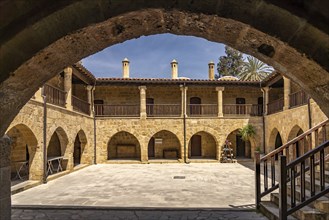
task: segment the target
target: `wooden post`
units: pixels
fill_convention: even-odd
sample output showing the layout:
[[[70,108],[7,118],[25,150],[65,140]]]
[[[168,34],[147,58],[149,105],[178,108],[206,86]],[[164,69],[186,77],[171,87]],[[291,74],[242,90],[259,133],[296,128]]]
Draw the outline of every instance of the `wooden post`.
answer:
[[[255,185],[255,198],[256,208],[259,209],[259,207],[261,200],[261,189],[260,172],[260,154],[257,150],[255,153]]]
[[[279,177],[279,219],[282,220],[286,220],[287,218],[287,182],[286,184],[287,178],[286,160],[286,156],[281,155],[280,157],[279,155],[279,168],[280,172]]]

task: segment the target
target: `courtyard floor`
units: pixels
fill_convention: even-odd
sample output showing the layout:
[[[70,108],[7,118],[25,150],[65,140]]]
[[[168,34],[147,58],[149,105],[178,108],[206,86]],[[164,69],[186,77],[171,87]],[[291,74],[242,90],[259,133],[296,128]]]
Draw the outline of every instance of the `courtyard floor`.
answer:
[[[267,219],[260,214],[250,211],[254,209],[254,171],[247,166],[251,166],[251,162],[245,166],[238,163],[232,164],[222,164],[216,163],[200,164],[105,164],[93,165],[78,171],[12,196],[13,212],[13,219],[56,219],[56,215],[60,219]],[[91,213],[97,214],[97,218],[90,218]],[[53,217],[46,217],[53,214]]]

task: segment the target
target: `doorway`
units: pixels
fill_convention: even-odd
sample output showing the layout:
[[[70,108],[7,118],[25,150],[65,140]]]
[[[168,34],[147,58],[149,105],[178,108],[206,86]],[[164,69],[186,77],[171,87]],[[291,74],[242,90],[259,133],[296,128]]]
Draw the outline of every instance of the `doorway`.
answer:
[[[153,116],[154,114],[154,99],[152,98],[146,98],[146,110],[147,116]]]
[[[245,107],[246,101],[245,103],[245,98],[236,98],[236,105],[237,103],[236,109],[236,113],[239,114],[246,114],[246,108],[245,110],[246,105]]]
[[[240,135],[237,135],[236,138],[236,156],[239,157],[245,157],[245,146],[246,148],[245,144],[246,145],[245,141],[243,141]]]
[[[155,139],[156,138],[152,137],[149,142],[148,145],[148,158],[154,158],[155,156]]]
[[[191,97],[190,100],[190,114],[193,115],[201,115],[201,99],[198,97]]]
[[[201,147],[201,136],[199,135],[193,135],[191,139],[191,157],[200,157],[202,156],[201,149],[202,145]]]
[[[73,158],[74,160],[74,166],[79,165],[81,162],[81,141],[79,139],[78,134],[75,139],[74,146]]]

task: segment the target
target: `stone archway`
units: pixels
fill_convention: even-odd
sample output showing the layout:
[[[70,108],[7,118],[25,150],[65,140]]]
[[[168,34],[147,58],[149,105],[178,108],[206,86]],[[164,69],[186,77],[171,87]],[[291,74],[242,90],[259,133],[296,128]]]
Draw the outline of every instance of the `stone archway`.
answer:
[[[66,133],[63,128],[60,127],[56,128],[56,129],[51,136],[47,146],[47,158],[56,157],[63,157],[68,158],[68,160],[64,160],[62,166],[63,170],[70,169],[71,169],[73,161],[70,160],[72,159],[70,156],[69,149],[67,148],[69,141],[68,142],[68,137]],[[57,164],[57,161],[53,162]],[[58,166],[58,164],[55,165]]]
[[[132,134],[128,132],[124,131],[120,131],[112,136],[108,143],[107,151],[108,155],[108,160],[126,159],[133,160],[141,160],[141,147],[139,142],[137,138]]]
[[[149,160],[152,159],[181,159],[182,155],[180,154],[181,150],[181,147],[180,142],[178,138],[175,134],[170,131],[166,130],[161,130],[153,135],[149,141],[148,144],[148,156]]]
[[[42,3],[44,10],[36,10],[40,7],[40,3],[26,3],[18,5],[8,0],[3,3],[4,22],[0,26],[1,32],[6,34],[0,37],[2,48],[0,68],[2,70],[0,80],[1,103],[7,103],[0,106],[1,115],[0,122],[0,137],[18,111],[41,85],[66,66],[78,61],[82,58],[101,50],[108,46],[141,36],[162,33],[199,36],[212,41],[224,43],[241,51],[252,55],[269,64],[290,78],[299,85],[314,98],[324,112],[329,116],[329,86],[329,65],[327,61],[328,53],[328,16],[325,10],[326,3],[314,5],[306,4],[302,6],[296,5],[282,4],[272,0],[262,1],[243,1],[238,3],[229,1],[164,1],[164,0],[149,2],[138,0],[133,2],[93,1],[84,0],[76,2],[56,3]]]
[[[10,137],[12,141],[11,148],[11,169],[12,177],[16,178],[16,179],[20,180],[20,177],[17,176],[17,170],[21,169],[20,175],[22,178],[22,180],[26,178],[30,180],[40,180],[42,176],[42,169],[43,161],[36,157],[37,151],[38,142],[36,137],[32,130],[27,126],[23,124],[18,124],[11,128],[6,134]]]
[[[273,128],[269,137],[268,147],[267,147],[268,152],[270,152],[282,146],[283,144],[282,138],[280,133],[277,128]],[[275,155],[275,160],[278,160],[278,155]]]
[[[218,159],[217,156],[217,144],[215,138],[209,133],[204,131],[200,131],[192,135],[188,143],[188,158],[191,159]]]
[[[304,154],[304,152],[305,152],[309,151],[308,142],[305,138],[304,139],[297,141],[294,145],[289,151],[290,155],[294,158],[298,157]],[[296,125],[290,130],[288,137],[288,141],[289,141],[295,138],[304,133],[304,132],[300,126]]]
[[[244,141],[241,139],[241,135],[239,135],[239,129],[233,131],[227,136],[226,140],[228,140],[231,144],[232,150],[233,148],[233,153],[234,157],[239,158],[251,158],[251,149],[254,148],[251,144],[250,141]]]
[[[74,166],[81,164],[82,164],[86,163],[85,148],[87,144],[87,138],[84,131],[82,130],[80,130],[76,136],[74,143],[73,156],[73,162]]]

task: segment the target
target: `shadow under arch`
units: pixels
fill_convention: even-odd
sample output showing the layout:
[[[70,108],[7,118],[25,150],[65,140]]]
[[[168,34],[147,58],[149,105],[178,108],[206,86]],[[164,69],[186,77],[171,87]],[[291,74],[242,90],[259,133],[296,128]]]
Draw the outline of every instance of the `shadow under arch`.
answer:
[[[162,130],[157,132],[150,138],[150,139],[148,143],[148,158],[151,159],[182,159],[181,150],[181,146],[180,142],[178,138],[173,132],[166,130]]]
[[[233,150],[233,157],[239,158],[251,158],[251,149],[254,149],[254,145],[253,147],[252,144],[249,140],[247,141],[242,140],[241,136],[239,133],[239,129],[237,129],[229,133],[226,139],[230,143]]]
[[[218,143],[214,135],[206,131],[199,131],[195,133],[194,133],[188,141],[188,158],[193,159],[219,159],[217,158],[218,152],[217,154],[218,147]]]
[[[282,146],[283,144],[282,138],[280,133],[277,128],[273,128],[271,132],[269,138],[268,145],[267,149],[268,150],[267,154],[268,153]],[[275,160],[278,160],[278,155],[275,155]]]
[[[77,134],[74,142],[73,159],[74,166],[81,164],[85,164],[87,162],[86,157],[85,149],[87,144],[88,144],[87,139],[85,132],[81,129]]]
[[[110,160],[122,159],[137,160],[141,161],[141,147],[140,143],[136,137],[132,134],[126,131],[120,131],[113,135],[110,139],[108,143],[107,150],[108,155],[107,159]]]
[[[37,138],[33,132],[27,125],[23,124],[18,124],[9,129],[6,134],[10,137],[12,141],[11,148],[11,168],[12,178],[18,178],[16,171],[18,169],[22,166],[23,169],[25,168],[23,163],[27,162],[27,170],[23,170],[20,174],[23,178],[25,174],[27,178],[31,180],[39,180],[42,174],[38,170],[38,164],[43,162],[35,160],[36,153],[38,144]]]
[[[67,146],[68,146],[69,140],[67,135],[65,131],[62,127],[57,127],[55,131],[53,133],[48,143],[47,150],[47,158],[60,157],[66,158],[69,160],[63,160],[62,168],[65,170],[70,166],[69,154]],[[58,166],[57,161],[55,161],[55,166]]]
[[[289,153],[291,157],[294,158],[298,157],[302,155],[309,150],[308,140],[305,138],[298,141],[291,147],[290,146]],[[288,141],[289,141],[295,138],[304,133],[303,129],[298,125],[294,125],[290,131],[288,137]]]

